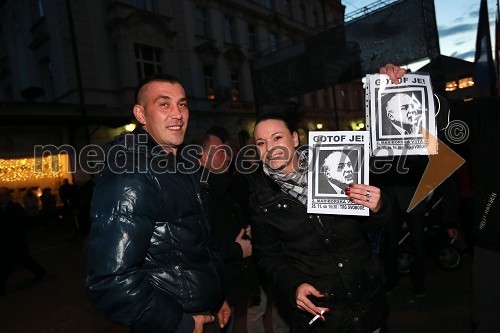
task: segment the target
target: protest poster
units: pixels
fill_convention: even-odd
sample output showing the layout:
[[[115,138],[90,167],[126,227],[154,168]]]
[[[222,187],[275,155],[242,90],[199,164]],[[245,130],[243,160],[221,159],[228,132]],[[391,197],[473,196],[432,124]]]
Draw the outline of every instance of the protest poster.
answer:
[[[344,190],[352,183],[368,184],[369,180],[368,149],[369,137],[368,132],[362,131],[310,131],[309,136],[309,150],[308,191],[307,212],[312,213],[369,216],[369,209],[361,205],[352,203]]]
[[[366,106],[367,128],[370,132],[370,151],[373,156],[386,156],[419,155],[437,154],[436,140],[429,140],[429,135],[437,136],[435,117],[435,112],[431,82],[429,75],[415,74],[407,74],[399,80],[399,84],[393,84],[386,74],[375,74],[366,76]]]

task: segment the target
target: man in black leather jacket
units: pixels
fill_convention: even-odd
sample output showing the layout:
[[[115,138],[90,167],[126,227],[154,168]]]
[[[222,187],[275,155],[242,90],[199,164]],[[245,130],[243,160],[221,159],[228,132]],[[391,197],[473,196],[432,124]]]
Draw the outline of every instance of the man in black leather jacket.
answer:
[[[215,320],[216,312],[221,327],[228,322],[230,311],[224,297],[222,259],[213,246],[207,203],[207,194],[192,163],[185,160],[176,152],[183,141],[189,116],[185,91],[177,78],[162,73],[145,78],[139,85],[133,112],[141,127],[132,133],[119,136],[108,146],[105,166],[95,188],[92,203],[88,266],[86,284],[88,295],[95,308],[109,319],[126,325],[138,332],[191,332],[200,333]]]
[[[242,192],[240,179],[241,175],[230,170],[231,154],[230,147],[222,142],[218,136],[206,134],[197,138],[194,143],[201,148],[199,162],[203,169],[202,175],[207,176],[206,181],[209,187],[213,225],[213,239],[221,250],[224,261],[227,300],[232,310],[232,319],[225,331],[238,333],[247,331],[247,309],[251,298],[260,293],[256,265],[252,256],[251,231],[249,225],[249,213],[244,203],[240,202],[238,192]]]

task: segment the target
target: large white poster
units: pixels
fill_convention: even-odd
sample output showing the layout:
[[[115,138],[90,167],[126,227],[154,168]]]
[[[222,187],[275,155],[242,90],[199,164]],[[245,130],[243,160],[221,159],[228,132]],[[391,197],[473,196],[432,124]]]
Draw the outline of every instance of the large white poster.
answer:
[[[398,84],[393,84],[385,74],[376,74],[366,76],[366,109],[368,129],[371,133],[371,151],[373,156],[419,155],[437,154],[437,146],[433,145],[436,140],[429,140],[429,134],[436,137],[435,112],[431,82],[429,75],[406,74]]]

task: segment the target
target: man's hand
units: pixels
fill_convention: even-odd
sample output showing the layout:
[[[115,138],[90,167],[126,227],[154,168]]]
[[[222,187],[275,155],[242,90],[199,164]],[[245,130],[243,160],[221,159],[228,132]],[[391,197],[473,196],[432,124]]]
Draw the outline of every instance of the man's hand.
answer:
[[[251,230],[251,226],[249,225],[248,224],[245,228],[245,235],[246,235],[248,239],[252,239]]]
[[[224,302],[217,314],[220,325],[221,329],[222,328],[226,325],[229,320],[231,314],[231,310],[226,300]]]
[[[406,73],[406,69],[391,64],[387,64],[379,69],[379,73],[382,74],[387,74],[392,82],[392,83],[397,84],[399,79],[403,77]]]
[[[252,245],[249,239],[243,239],[243,237],[245,234],[245,229],[242,228],[240,232],[236,238],[235,241],[237,243],[241,246],[243,253],[243,258],[246,258],[252,255]]]
[[[193,333],[203,333],[203,328],[205,324],[214,322],[215,319],[214,316],[210,315],[194,315],[193,318],[195,322],[194,330]]]
[[[448,228],[447,231],[448,234],[451,240],[452,238],[453,240],[457,238],[458,236],[458,232],[457,228]]]

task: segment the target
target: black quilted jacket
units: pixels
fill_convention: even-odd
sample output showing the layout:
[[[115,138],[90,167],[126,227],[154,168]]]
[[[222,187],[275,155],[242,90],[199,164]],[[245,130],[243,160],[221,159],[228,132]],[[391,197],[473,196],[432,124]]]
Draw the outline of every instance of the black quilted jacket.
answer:
[[[208,218],[206,189],[200,183],[198,174],[184,169],[194,166],[178,157],[163,152],[146,132],[139,130],[127,136],[119,136],[108,148],[107,163],[95,187],[91,211],[91,226],[86,287],[91,302],[97,310],[111,320],[130,326],[136,332],[192,332],[194,328],[193,314],[218,309],[223,302],[223,272],[221,256],[215,251],[210,237],[211,229]]]
[[[255,179],[255,188],[250,200],[252,212],[252,238],[259,269],[263,270],[278,299],[287,300],[293,333],[309,330],[308,322],[313,316],[296,308],[295,292],[300,284],[307,282],[323,293],[328,294],[328,300],[331,311],[325,322],[326,327],[321,327],[322,323],[314,325],[322,332],[372,332],[382,325],[386,315],[385,290],[383,286],[383,272],[378,258],[371,254],[367,233],[381,229],[389,216],[390,210],[386,204],[377,214],[367,217],[318,214],[308,214],[305,206],[292,196],[283,192],[275,182],[261,172]]]

